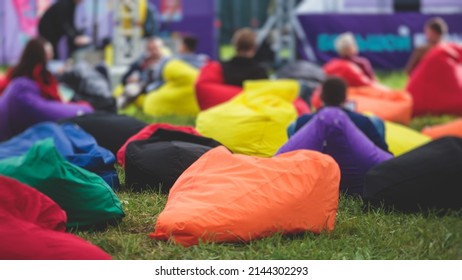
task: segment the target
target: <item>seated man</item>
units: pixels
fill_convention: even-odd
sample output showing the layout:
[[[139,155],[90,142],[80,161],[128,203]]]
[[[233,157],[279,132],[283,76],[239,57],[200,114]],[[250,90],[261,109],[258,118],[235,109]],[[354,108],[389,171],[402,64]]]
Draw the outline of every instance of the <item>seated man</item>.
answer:
[[[185,35],[181,36],[178,48],[178,53],[175,57],[189,64],[198,69],[202,68],[203,65],[208,61],[208,57],[206,55],[198,54],[196,52],[198,41],[196,37],[192,35]]]
[[[124,87],[124,93],[118,98],[117,102],[118,108],[123,108],[136,98],[141,94],[144,94],[157,88],[162,84],[162,67],[168,60],[162,56],[162,40],[155,38],[149,38],[146,42],[146,53],[144,54],[130,66],[129,70],[122,76],[122,83]]]
[[[427,21],[424,28],[427,44],[417,48],[414,50],[406,66],[405,71],[409,76],[417,66],[428,51],[438,44],[443,41],[444,36],[448,33],[448,28],[446,23],[441,17],[437,17],[431,19]]]
[[[231,60],[221,63],[222,67],[225,84],[242,87],[245,80],[250,80],[267,79],[268,77],[265,69],[259,65],[254,59],[256,51],[256,37],[253,31],[248,28],[242,28],[244,29],[237,30],[232,39],[232,43],[235,49],[236,54]]]
[[[324,107],[344,107],[346,99],[346,89],[347,91],[346,83],[341,79],[336,77],[333,77],[326,79],[322,86],[321,98],[324,104]],[[351,120],[373,143],[384,151],[388,152],[388,146],[384,139],[384,135],[380,135],[377,128],[376,128],[371,120],[367,117],[344,108],[343,110]],[[300,117],[289,127],[288,132],[289,136],[293,135],[313,118],[315,114],[307,114]],[[322,107],[318,112],[324,109]]]
[[[340,58],[348,61],[353,63],[359,67],[366,76],[372,80],[376,80],[376,78],[371,64],[367,58],[362,57],[358,56],[358,47],[354,36],[351,32],[347,32],[339,35],[335,41],[335,48]]]

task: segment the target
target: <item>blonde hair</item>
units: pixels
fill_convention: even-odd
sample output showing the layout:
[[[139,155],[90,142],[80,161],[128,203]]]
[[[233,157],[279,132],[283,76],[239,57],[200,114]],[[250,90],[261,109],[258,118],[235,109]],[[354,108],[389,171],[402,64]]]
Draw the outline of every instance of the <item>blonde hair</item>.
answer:
[[[249,28],[244,28],[237,30],[234,34],[232,39],[232,43],[237,52],[245,52],[253,50],[256,48],[256,36],[254,32]]]
[[[336,39],[334,43],[335,47],[336,50],[339,55],[344,55],[345,51],[352,47],[357,48],[357,45],[356,40],[353,33],[351,32],[347,32],[339,35]]]

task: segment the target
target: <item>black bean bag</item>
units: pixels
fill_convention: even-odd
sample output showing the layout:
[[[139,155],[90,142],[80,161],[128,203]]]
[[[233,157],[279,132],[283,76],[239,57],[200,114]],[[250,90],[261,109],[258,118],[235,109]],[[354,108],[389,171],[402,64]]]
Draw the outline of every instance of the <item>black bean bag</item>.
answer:
[[[120,115],[105,113],[94,113],[94,114],[82,116],[64,120],[63,122],[70,122],[78,125],[89,134],[93,136],[99,145],[109,150],[116,155],[118,151],[130,137],[137,133],[148,124],[131,117]]]
[[[405,212],[412,212],[434,210],[457,210],[462,208],[462,138],[448,137],[432,142],[394,159],[384,162],[370,170],[365,178],[364,199],[370,206],[383,206],[387,209],[393,209]]]
[[[282,79],[293,79],[298,80],[301,86],[300,96],[310,105],[312,95],[315,90],[325,79],[325,74],[323,69],[317,65],[306,61],[296,61],[285,66],[278,70],[276,74],[277,78]]]
[[[323,82],[325,78],[325,74],[322,68],[315,64],[305,61],[296,61],[285,66],[278,70],[276,74],[278,78],[291,79],[310,81],[318,82],[319,83]]]
[[[127,147],[126,151],[125,166],[126,186],[136,191],[149,190],[147,189],[160,190],[164,193],[168,193],[170,189],[181,174],[191,165],[205,153],[211,149],[221,145],[221,144],[212,139],[193,135],[177,131],[158,129],[149,139],[131,142]]]

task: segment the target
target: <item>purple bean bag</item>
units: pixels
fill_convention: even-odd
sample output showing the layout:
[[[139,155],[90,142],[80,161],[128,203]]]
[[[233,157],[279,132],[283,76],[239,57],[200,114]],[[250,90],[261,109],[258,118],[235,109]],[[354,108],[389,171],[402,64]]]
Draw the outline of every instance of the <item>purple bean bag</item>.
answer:
[[[391,154],[385,152],[376,146],[354,125],[345,112],[337,108],[325,108],[318,113],[314,118],[297,132],[276,154],[279,154],[301,149],[315,150],[330,155],[335,159],[339,165],[341,170],[341,180],[340,189],[346,193],[362,195],[365,174],[374,166],[393,157]]]
[[[71,104],[67,104],[56,101],[48,100],[43,98],[35,82],[27,78],[17,78],[10,82],[2,96],[0,96],[0,141],[5,140],[21,132],[35,124],[47,121],[55,121],[93,112],[92,108],[85,105]]]

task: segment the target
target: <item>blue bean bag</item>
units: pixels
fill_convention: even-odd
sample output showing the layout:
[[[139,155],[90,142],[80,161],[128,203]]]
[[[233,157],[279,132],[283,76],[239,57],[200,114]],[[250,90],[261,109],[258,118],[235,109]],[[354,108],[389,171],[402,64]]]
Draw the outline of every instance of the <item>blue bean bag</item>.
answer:
[[[10,82],[4,93],[0,97],[0,142],[20,133],[26,129],[38,123],[48,121],[55,121],[66,118],[69,118],[93,112],[93,110],[90,106],[72,103],[63,103],[58,101],[48,100],[42,97],[39,89],[35,82],[27,78],[17,78]]]
[[[362,195],[363,189],[364,176],[371,168],[380,163],[393,157],[391,154],[385,152],[371,142],[353,123],[345,112],[338,108],[325,108],[314,116],[312,120],[298,131],[287,143],[280,148],[277,154],[303,149],[313,150],[325,153],[333,157],[339,165],[341,170],[341,179],[340,190],[350,194],[357,194]]]
[[[96,140],[77,125],[68,123],[60,125],[49,122],[45,122],[34,126],[28,129],[24,132],[9,140],[0,144],[0,160],[12,157],[20,156],[26,154],[32,146],[41,140],[52,138],[58,152],[71,163],[100,175],[111,187],[116,188],[119,186],[116,172],[114,168],[115,156],[109,151],[97,145]]]

